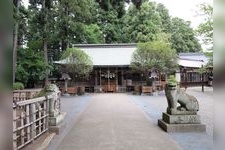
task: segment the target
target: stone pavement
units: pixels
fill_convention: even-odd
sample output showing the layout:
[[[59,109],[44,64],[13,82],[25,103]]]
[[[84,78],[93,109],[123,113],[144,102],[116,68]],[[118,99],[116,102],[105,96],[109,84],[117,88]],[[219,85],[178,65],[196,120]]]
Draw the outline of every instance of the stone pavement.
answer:
[[[151,122],[150,118],[139,108],[135,105],[131,99],[131,96],[124,94],[95,94],[90,96],[90,101],[85,109],[77,118],[72,128],[68,130],[68,134],[64,136],[62,140],[57,141],[61,141],[58,145],[57,150],[165,150],[163,149],[172,150],[177,150],[182,149],[174,139],[170,136],[159,128],[158,126]]]
[[[80,96],[62,96],[61,99],[61,111],[67,113],[65,119],[64,117],[63,123],[64,125],[60,134],[55,136],[48,146],[47,150],[55,150],[58,145],[63,139],[70,131],[73,127],[76,122],[76,119],[80,117],[79,116],[87,106],[89,104],[91,97],[91,96],[87,94],[88,95]]]

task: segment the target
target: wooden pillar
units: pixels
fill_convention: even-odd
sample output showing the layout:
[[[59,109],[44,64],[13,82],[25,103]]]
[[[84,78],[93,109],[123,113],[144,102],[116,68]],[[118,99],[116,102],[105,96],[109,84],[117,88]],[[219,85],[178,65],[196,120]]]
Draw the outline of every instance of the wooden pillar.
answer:
[[[20,138],[21,145],[24,145],[25,141],[25,127],[24,127],[26,123],[24,121],[25,116],[25,112],[21,112],[21,119],[20,117],[21,127],[20,134],[21,140]]]
[[[31,116],[31,122],[33,122],[33,124],[31,125],[32,131],[31,129],[31,134],[32,140],[36,135],[36,123],[34,123],[36,120],[36,112],[37,112],[36,108],[36,104],[34,103],[32,103],[30,107],[30,110],[31,114],[30,112]]]
[[[122,86],[124,86],[124,71],[122,67],[121,69],[121,78]]]
[[[13,149],[17,149],[17,121],[16,108],[13,108]]]
[[[204,72],[202,72],[201,75],[202,88],[202,92],[204,92]],[[203,65],[202,64],[201,69],[203,69]]]
[[[110,75],[110,72],[109,67],[107,73],[108,74],[107,78],[108,76],[108,80],[107,93],[109,91],[110,87],[110,77],[109,79]]]
[[[185,86],[184,86],[186,91],[187,87],[187,69],[185,67],[184,71],[184,75],[185,79],[184,78],[185,82]]]
[[[25,115],[26,120],[26,124],[30,124],[30,105],[26,105],[25,110],[25,111],[26,117]],[[26,131],[27,137],[28,142],[31,138],[31,131],[30,133],[31,130],[29,125],[26,130],[28,131]]]
[[[97,74],[97,70],[95,70],[95,86],[99,85],[98,84]]]
[[[65,93],[68,93],[68,81],[69,80],[65,79]]]
[[[100,83],[100,92],[102,92],[102,88],[101,77],[101,67],[100,69],[99,81]]]
[[[118,92],[118,68],[116,68],[116,92]]]

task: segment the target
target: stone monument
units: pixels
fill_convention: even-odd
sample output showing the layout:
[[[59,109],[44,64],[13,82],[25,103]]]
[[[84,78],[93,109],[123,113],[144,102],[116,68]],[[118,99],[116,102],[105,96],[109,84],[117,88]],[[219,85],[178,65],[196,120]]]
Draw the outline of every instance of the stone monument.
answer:
[[[174,81],[173,82],[169,81],[170,82],[166,84],[165,91],[168,104],[167,111],[162,113],[162,119],[158,120],[158,126],[160,127],[167,132],[205,132],[206,130],[206,126],[202,124],[201,123],[200,117],[197,113],[199,110],[199,104],[197,100],[194,96],[189,95],[183,90],[178,87]],[[180,104],[180,106],[176,105]]]
[[[37,96],[39,97],[42,96],[46,96],[46,97],[50,96],[49,103],[48,108],[49,106],[49,121],[48,123],[49,127],[49,131],[52,132],[56,132],[54,133],[59,134],[60,130],[61,130],[63,125],[62,122],[66,115],[66,113],[60,111],[60,97],[61,93],[58,87],[54,84],[49,84],[43,89],[39,92]]]

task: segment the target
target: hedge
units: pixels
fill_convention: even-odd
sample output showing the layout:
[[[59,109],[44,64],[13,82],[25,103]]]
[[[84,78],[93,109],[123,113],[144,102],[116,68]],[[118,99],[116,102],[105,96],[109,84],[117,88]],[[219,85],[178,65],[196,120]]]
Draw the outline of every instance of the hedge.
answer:
[[[23,83],[19,82],[15,82],[17,83],[13,83],[13,90],[23,90],[24,88],[24,87]]]

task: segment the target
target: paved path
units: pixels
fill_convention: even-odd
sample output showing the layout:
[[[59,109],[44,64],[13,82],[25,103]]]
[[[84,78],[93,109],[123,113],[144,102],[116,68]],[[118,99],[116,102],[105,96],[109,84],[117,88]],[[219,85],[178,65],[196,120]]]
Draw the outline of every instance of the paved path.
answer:
[[[92,96],[88,94],[87,94],[83,96],[62,96],[61,99],[61,110],[62,112],[66,112],[66,116],[63,121],[64,126],[63,127],[60,134],[54,137],[54,138],[50,143],[48,150],[55,150],[56,148],[63,139],[70,131],[73,127],[76,122],[76,120],[78,117],[85,109],[89,103]]]
[[[60,150],[165,150],[163,149],[172,150],[176,150],[181,149],[177,143],[173,141],[171,137],[155,125],[150,122],[143,111],[140,110],[129,98],[126,94],[97,94],[92,96],[89,104],[82,114],[81,113],[76,122],[69,132],[64,138],[59,145],[57,149]]]

